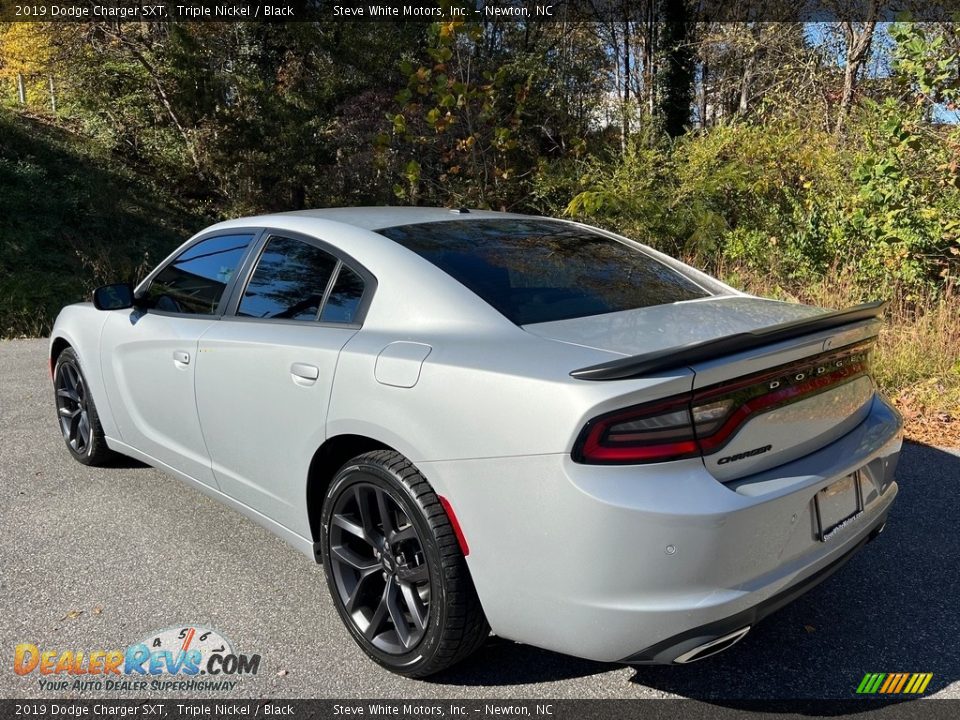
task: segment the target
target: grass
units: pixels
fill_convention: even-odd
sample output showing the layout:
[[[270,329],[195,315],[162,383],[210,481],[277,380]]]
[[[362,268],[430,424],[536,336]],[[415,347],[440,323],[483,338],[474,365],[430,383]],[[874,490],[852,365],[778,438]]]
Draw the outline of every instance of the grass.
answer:
[[[47,334],[61,306],[87,297],[96,285],[135,278],[208,221],[177,202],[162,185],[124,165],[91,140],[50,124],[43,119],[0,109],[0,337],[33,337]]]
[[[873,368],[875,376],[882,390],[893,399],[905,418],[908,438],[934,445],[960,447],[960,292],[949,285],[941,293],[907,297],[893,288],[885,288],[882,294],[894,296],[888,308],[885,326],[878,339]],[[788,290],[768,277],[740,268],[727,268],[721,273],[727,282],[753,294],[832,308],[848,307],[862,301],[862,291],[847,280],[852,274],[839,269],[820,281]]]

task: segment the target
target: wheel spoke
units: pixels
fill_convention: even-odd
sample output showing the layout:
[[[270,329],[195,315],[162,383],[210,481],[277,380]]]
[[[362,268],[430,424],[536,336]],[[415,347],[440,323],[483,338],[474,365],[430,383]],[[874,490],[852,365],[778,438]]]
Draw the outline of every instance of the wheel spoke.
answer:
[[[70,417],[69,430],[69,436],[71,440],[76,440],[81,417],[81,413],[77,413]]]
[[[79,403],[79,399],[75,393],[68,389],[64,388],[57,389],[57,396],[65,399],[69,400],[74,403]]]
[[[421,631],[426,628],[428,613],[428,609],[424,606],[417,589],[409,583],[401,580],[399,584],[404,602],[406,605],[417,629]]]
[[[71,409],[65,407],[58,410],[60,416],[71,419],[77,416],[81,411],[79,407],[71,410]]]
[[[380,562],[373,558],[364,558],[346,546],[340,545],[331,547],[331,551],[335,558],[362,573],[380,569]]]
[[[367,543],[372,545],[370,539],[362,526],[354,522],[342,514],[337,514],[333,516],[333,524],[350,534]]]
[[[385,600],[390,618],[394,626],[399,641],[405,649],[410,646],[411,636],[407,621],[399,602],[400,596],[396,582],[391,577],[387,583],[387,587],[385,593]]]
[[[360,515],[362,526],[368,542],[378,548],[382,543],[383,537],[376,524],[376,518],[370,507],[369,499],[369,494],[361,486],[357,486],[354,492]]]
[[[392,519],[387,496],[383,491],[378,489],[376,492],[377,505],[381,523],[383,535],[389,539],[394,533],[394,524]]]
[[[76,375],[72,366],[73,365],[66,364],[62,366],[63,368],[63,376],[68,390],[72,392],[76,395]]]
[[[362,572],[356,583],[353,590],[345,602],[345,606],[348,613],[352,615],[356,608],[357,602],[361,596],[362,590],[370,578],[376,577],[377,571],[380,567],[374,567],[372,571]]]
[[[387,596],[390,586],[389,580],[385,587],[379,603],[363,633],[366,639],[372,642],[374,637],[377,635],[380,628],[383,624],[388,614],[387,601]]]

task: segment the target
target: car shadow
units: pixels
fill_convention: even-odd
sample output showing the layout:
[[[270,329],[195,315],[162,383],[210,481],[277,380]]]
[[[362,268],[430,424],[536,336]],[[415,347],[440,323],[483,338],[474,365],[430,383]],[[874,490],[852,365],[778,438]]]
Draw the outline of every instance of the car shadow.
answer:
[[[886,531],[865,548],[834,576],[757,625],[742,641],[727,652],[688,666],[642,666],[634,668],[629,682],[673,695],[735,708],[758,710],[782,708],[779,701],[795,699],[910,700],[916,695],[857,695],[855,691],[866,673],[921,672],[934,674],[924,693],[926,697],[960,679],[960,655],[956,651],[956,638],[960,636],[960,615],[956,611],[957,569],[960,565],[960,544],[955,533],[960,501],[960,456],[932,447],[906,443],[897,473],[900,494],[890,513]],[[495,639],[469,661],[435,678],[436,682],[457,685],[511,685],[593,675],[618,667],[571,658]],[[825,705],[809,703],[810,713],[835,714],[864,711],[865,705],[857,702]],[[791,706],[795,712],[805,712],[802,706]]]
[[[115,452],[112,458],[100,467],[110,469],[135,469],[150,468],[151,466],[141,461]]]

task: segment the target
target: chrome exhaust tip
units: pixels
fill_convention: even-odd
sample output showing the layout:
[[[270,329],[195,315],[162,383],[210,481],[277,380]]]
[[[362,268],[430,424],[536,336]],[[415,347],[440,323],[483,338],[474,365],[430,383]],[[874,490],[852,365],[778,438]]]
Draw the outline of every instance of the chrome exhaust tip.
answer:
[[[673,662],[679,664],[686,664],[704,659],[719,653],[731,647],[744,637],[750,630],[752,626],[747,626],[738,630],[705,643],[694,648],[686,652],[675,658]]]
[[[881,523],[870,532],[868,538],[868,542],[871,542],[875,539],[885,530],[887,522],[885,518]]]

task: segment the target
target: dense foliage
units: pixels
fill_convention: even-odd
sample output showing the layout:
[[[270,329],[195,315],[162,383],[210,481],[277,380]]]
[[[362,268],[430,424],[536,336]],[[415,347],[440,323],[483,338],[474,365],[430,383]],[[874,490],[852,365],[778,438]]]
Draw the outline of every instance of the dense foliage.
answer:
[[[359,204],[465,205],[566,215],[622,231],[720,274],[736,284],[785,297],[851,302],[877,296],[892,298],[911,317],[953,299],[952,288],[960,271],[960,132],[948,120],[959,100],[960,35],[950,23],[841,23],[811,27],[787,18],[777,23],[708,22],[696,14],[697,4],[653,1],[632,22],[558,23],[159,24],[149,23],[0,24],[0,260],[0,336],[45,332],[56,307],[114,275],[132,276],[208,219],[262,211]],[[830,299],[810,290],[842,277],[845,295]],[[955,358],[935,372],[960,376]]]

